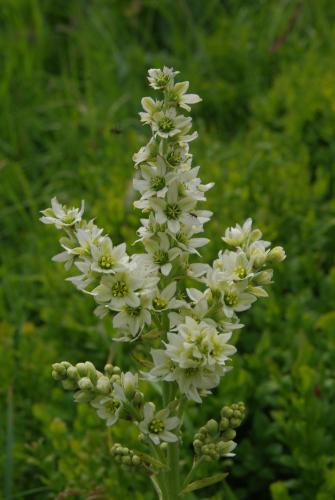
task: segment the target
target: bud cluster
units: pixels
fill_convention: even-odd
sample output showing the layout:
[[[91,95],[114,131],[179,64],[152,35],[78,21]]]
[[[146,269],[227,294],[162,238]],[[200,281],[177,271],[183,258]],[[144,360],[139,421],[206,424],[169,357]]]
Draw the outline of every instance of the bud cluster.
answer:
[[[229,440],[236,438],[236,433],[235,428],[239,427],[244,419],[246,410],[244,402],[240,402],[230,405],[232,406],[224,406],[221,410],[221,420],[219,426],[221,432],[224,439]]]
[[[195,435],[193,443],[195,454],[198,459],[202,458],[207,461],[218,460],[223,457],[230,457],[235,455],[232,452],[236,446],[236,444],[233,440],[236,435],[235,429],[241,424],[245,413],[245,405],[241,402],[233,405],[223,407],[221,411],[221,419],[219,423],[215,419],[210,419]]]
[[[75,398],[76,402],[89,402],[99,395],[107,395],[112,391],[114,383],[120,383],[120,378],[121,372],[120,368],[107,363],[104,369],[104,374],[97,370],[93,364],[89,361],[78,363],[75,366],[66,361],[59,363],[54,363],[52,366],[52,375],[55,380],[61,381],[64,389],[72,391],[76,391]]]
[[[137,467],[144,466],[145,464],[142,458],[132,450],[126,447],[123,447],[120,443],[115,443],[111,449],[111,453],[117,463],[124,466],[129,467]]]

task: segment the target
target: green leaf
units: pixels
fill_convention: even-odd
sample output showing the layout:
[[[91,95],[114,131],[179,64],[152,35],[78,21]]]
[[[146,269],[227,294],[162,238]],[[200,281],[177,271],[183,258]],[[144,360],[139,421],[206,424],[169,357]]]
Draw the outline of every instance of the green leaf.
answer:
[[[211,485],[224,480],[228,475],[228,473],[221,473],[215,475],[198,480],[188,484],[180,493],[180,495],[183,495],[191,492]]]
[[[152,465],[158,468],[163,469],[168,469],[168,466],[162,462],[158,460],[150,455],[140,451],[134,450],[136,454],[137,455],[141,457]]]

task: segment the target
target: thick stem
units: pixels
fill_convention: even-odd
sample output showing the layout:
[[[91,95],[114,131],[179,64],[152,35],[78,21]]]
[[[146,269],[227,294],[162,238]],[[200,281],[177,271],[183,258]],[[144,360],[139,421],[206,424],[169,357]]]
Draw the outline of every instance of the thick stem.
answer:
[[[164,500],[175,500],[178,498],[178,494],[180,490],[180,480],[179,457],[179,441],[172,443],[168,443],[167,452],[167,459],[168,469],[165,474],[165,484],[166,488]],[[174,399],[176,390],[176,384],[169,382],[163,382],[163,402],[165,407]]]

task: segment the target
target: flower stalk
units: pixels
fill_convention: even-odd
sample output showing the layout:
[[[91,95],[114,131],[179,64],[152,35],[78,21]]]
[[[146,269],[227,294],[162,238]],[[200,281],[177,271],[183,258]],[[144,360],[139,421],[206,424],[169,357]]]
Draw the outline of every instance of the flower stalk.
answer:
[[[214,183],[203,184],[199,176],[199,167],[192,166],[191,142],[197,138],[197,133],[192,131],[192,118],[183,114],[190,111],[192,105],[201,102],[200,96],[188,93],[189,82],[174,82],[178,72],[171,68],[149,69],[148,78],[151,87],[161,93],[159,100],[148,97],[142,99],[141,122],[151,128],[151,139],[133,157],[136,170],[134,189],[140,194],[133,206],[142,212],[141,225],[137,232],[142,251],[129,254],[124,242],[117,245],[93,221],[84,219],[84,201],[80,208],[68,208],[53,198],[50,207],[42,212],[41,222],[53,225],[64,234],[60,239],[61,251],[52,260],[64,263],[66,269],[80,272],[67,278],[77,289],[91,295],[96,303],[95,314],[100,318],[110,314],[113,322],[113,341],[137,343],[140,339],[144,352],[143,365],[151,367],[145,371],[127,372],[109,363],[101,373],[88,361],[74,365],[64,361],[53,365],[52,375],[67,390],[73,392],[76,403],[90,405],[108,426],[114,426],[121,419],[126,419],[138,428],[140,450],[136,451],[118,443],[112,446],[111,454],[120,466],[149,474],[159,499],[174,500],[181,494],[180,458],[185,402],[201,405],[231,368],[230,362],[237,349],[229,343],[235,331],[243,327],[239,315],[253,305],[258,298],[267,296],[266,286],[271,283],[273,271],[268,267],[285,259],[285,251],[280,247],[271,248],[269,242],[262,240],[261,230],[253,228],[251,218],[241,225],[227,229],[222,239],[226,246],[211,264],[201,262],[200,249],[210,241],[201,235],[212,213],[199,207]],[[245,409],[242,402],[222,409],[220,423],[212,418],[194,435],[194,464],[183,483],[183,491],[190,491],[223,479],[225,473],[189,483],[204,461],[214,460],[221,464],[224,458],[233,456],[235,431],[242,421]],[[162,396],[161,401],[145,401],[145,384],[160,384]]]

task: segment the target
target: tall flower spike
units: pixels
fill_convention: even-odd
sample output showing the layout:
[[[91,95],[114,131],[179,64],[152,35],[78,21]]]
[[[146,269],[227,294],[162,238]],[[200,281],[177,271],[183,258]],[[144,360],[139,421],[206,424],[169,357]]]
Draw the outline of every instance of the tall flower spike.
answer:
[[[72,365],[68,362],[53,364],[53,376],[66,390],[73,391],[76,402],[89,404],[108,427],[123,419],[133,422],[139,430],[141,446],[156,447],[154,456],[116,444],[111,448],[116,461],[126,467],[138,467],[150,475],[161,499],[179,498],[180,489],[178,456],[184,399],[201,404],[231,367],[231,358],[236,351],[232,339],[236,329],[241,329],[240,314],[248,309],[260,298],[267,296],[266,288],[272,281],[273,270],[269,267],[284,260],[285,253],[281,246],[271,249],[270,243],[262,239],[261,230],[253,228],[251,219],[226,230],[222,239],[228,248],[220,250],[212,265],[200,261],[200,250],[209,240],[203,237],[204,227],[213,213],[200,207],[213,183],[203,184],[199,176],[199,166],[192,166],[191,142],[198,137],[192,129],[192,118],[183,114],[201,100],[199,96],[188,93],[189,82],[174,82],[178,72],[171,68],[148,70],[149,86],[161,93],[160,98],[143,97],[140,121],[151,130],[150,141],[133,156],[135,167],[134,189],[139,195],[133,206],[143,212],[136,243],[142,243],[142,251],[129,255],[124,243],[117,245],[94,222],[83,219],[84,204],[79,208],[66,208],[53,197],[50,208],[43,211],[41,221],[63,231],[60,244],[63,250],[52,259],[63,264],[67,270],[74,269],[76,274],[68,278],[78,289],[91,295],[97,305],[95,312],[99,317],[111,315],[113,324],[113,340],[136,341],[142,334],[144,350],[147,341],[155,343],[150,351],[152,362],[144,356],[144,365],[151,367],[143,376],[147,381],[160,384],[162,395],[160,406],[144,401],[144,395],[138,388],[138,373],[122,372],[120,368],[107,364],[102,374],[89,362]],[[233,440],[244,415],[244,405],[239,403],[222,409],[220,423],[212,418],[199,430],[194,439],[195,467],[205,460],[215,460],[231,456],[236,444]],[[190,491],[202,484],[197,480]],[[193,467],[186,480],[193,475]]]

